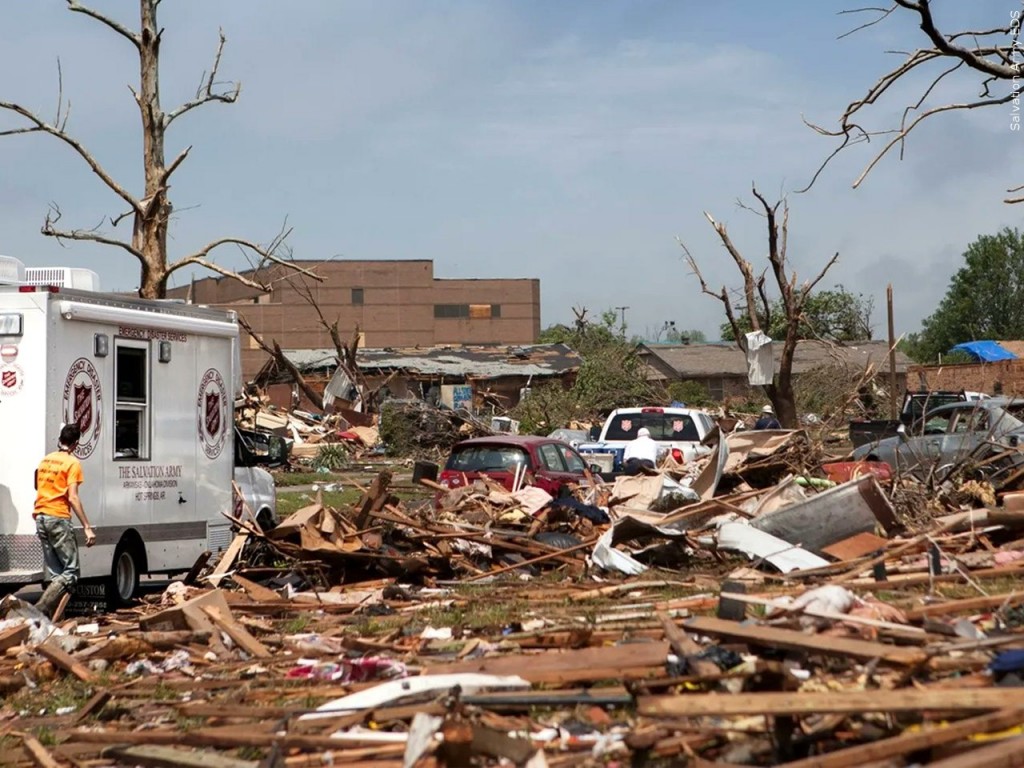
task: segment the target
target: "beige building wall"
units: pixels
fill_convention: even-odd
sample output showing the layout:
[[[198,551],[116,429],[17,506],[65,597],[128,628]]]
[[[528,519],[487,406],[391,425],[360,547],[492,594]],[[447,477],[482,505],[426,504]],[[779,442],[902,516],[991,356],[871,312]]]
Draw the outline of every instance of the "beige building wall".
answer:
[[[313,297],[327,321],[337,321],[340,334],[346,342],[357,325],[363,334],[363,347],[373,348],[476,344],[533,344],[541,332],[539,279],[434,279],[431,260],[295,262],[325,278],[321,283],[274,264],[254,278],[272,287],[266,294],[230,278],[208,278],[168,291],[169,298],[186,298],[191,291],[193,302],[237,311],[267,343],[277,342],[283,349],[329,348],[334,345],[305,294]],[[242,360],[244,378],[250,379],[268,359],[266,355],[243,331]]]

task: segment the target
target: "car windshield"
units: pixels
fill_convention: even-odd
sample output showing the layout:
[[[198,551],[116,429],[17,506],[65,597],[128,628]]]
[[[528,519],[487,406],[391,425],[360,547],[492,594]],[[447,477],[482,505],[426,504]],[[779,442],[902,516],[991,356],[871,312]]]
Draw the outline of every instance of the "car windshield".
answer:
[[[695,422],[689,415],[654,412],[618,414],[612,419],[605,436],[605,440],[630,440],[635,439],[640,428],[645,427],[650,431],[652,439],[666,441],[700,441],[700,436]]]
[[[503,471],[514,472],[517,464],[529,464],[528,454],[523,449],[513,446],[491,445],[468,445],[455,448],[446,465],[446,469],[461,472]]]

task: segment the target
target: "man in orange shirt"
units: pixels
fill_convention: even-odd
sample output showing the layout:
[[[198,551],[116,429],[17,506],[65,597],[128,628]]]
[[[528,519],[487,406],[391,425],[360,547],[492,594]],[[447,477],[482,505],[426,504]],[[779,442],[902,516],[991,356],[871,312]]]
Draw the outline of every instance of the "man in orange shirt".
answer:
[[[62,427],[59,437],[59,449],[43,458],[35,474],[35,486],[37,493],[33,514],[42,546],[45,568],[52,580],[35,606],[48,615],[52,614],[64,593],[72,591],[79,578],[79,553],[71,518],[72,509],[83,526],[87,547],[95,544],[95,534],[85,514],[78,492],[78,487],[83,481],[82,466],[74,452],[80,439],[80,429],[75,423]]]

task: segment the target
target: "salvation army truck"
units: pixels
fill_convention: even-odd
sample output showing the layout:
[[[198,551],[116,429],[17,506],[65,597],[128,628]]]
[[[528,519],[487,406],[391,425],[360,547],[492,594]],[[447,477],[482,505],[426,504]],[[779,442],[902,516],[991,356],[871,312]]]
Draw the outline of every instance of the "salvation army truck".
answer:
[[[203,551],[225,549],[233,535],[227,514],[234,515],[241,504],[233,501],[232,482],[236,475],[247,487],[242,494],[271,499],[252,513],[273,515],[273,481],[235,436],[233,408],[240,375],[236,314],[182,303],[144,300],[66,286],[95,287],[95,274],[87,270],[55,269],[25,270],[16,260],[0,256],[0,543],[0,588],[6,589],[43,580],[42,555],[32,516],[34,501],[33,474],[42,456],[56,448],[59,430],[66,423],[77,423],[83,435],[75,453],[82,462],[84,477],[79,493],[98,540],[88,549],[78,526],[82,579],[105,580],[109,600],[127,601],[138,589],[140,574],[188,571]]]

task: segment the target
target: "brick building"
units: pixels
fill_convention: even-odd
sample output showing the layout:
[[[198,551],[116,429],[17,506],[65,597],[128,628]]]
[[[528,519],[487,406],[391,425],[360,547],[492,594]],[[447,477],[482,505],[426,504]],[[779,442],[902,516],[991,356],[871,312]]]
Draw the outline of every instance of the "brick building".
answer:
[[[432,260],[370,260],[295,261],[297,265],[325,278],[319,283],[275,264],[259,272],[259,282],[272,286],[269,293],[250,288],[229,277],[211,277],[168,291],[168,298],[191,298],[193,302],[237,311],[267,342],[276,341],[283,349],[318,349],[332,346],[330,336],[304,294],[307,290],[329,322],[337,320],[340,333],[346,342],[357,325],[362,332],[362,348],[434,347],[443,345],[532,344],[540,334],[540,285],[538,279],[435,279]],[[242,365],[244,378],[252,378],[268,358],[243,332]]]

